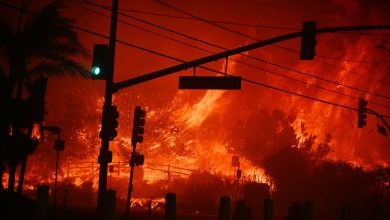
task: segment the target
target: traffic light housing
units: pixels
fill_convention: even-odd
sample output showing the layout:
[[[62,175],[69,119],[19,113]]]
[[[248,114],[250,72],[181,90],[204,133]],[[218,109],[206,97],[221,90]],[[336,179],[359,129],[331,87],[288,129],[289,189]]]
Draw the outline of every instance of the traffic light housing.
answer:
[[[358,128],[363,128],[366,124],[367,114],[367,110],[366,105],[367,107],[367,101],[362,98],[359,98],[358,115]]]
[[[112,161],[112,151],[107,151],[106,153],[102,153],[102,150],[100,150],[100,153],[98,157],[98,162],[99,164],[106,163],[111,163]]]
[[[144,163],[144,155],[139,153],[132,153],[130,160],[129,166],[130,165],[131,166],[142,166]]]
[[[143,127],[145,124],[145,115],[146,115],[145,111],[142,110],[140,106],[136,106],[134,113],[133,125],[132,138],[131,142],[133,146],[136,146],[137,143],[142,143],[143,141],[144,127]]]
[[[56,151],[64,151],[65,143],[65,141],[63,140],[57,139],[59,140],[55,140],[55,144],[54,147]]]
[[[118,134],[117,130],[116,130],[119,124],[118,122],[119,114],[118,109],[117,111],[117,106],[104,106],[103,118],[102,129],[100,133],[100,137],[103,138],[105,137],[109,139],[109,140],[113,140],[117,135]]]
[[[93,58],[92,64],[91,75],[92,79],[97,80],[97,79],[104,80],[107,78],[107,74],[109,67],[110,59],[109,52],[109,48],[107,44],[96,44],[94,45]]]
[[[303,60],[313,60],[314,57],[316,53],[315,49],[316,43],[317,45],[316,36],[317,31],[316,28],[316,22],[314,21],[310,21],[308,22],[304,22],[302,28],[301,46],[300,51],[300,59]]]

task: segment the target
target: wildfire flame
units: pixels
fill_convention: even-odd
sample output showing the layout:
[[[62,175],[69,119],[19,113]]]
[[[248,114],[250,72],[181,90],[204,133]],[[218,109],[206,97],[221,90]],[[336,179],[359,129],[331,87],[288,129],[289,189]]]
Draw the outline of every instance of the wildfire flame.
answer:
[[[259,162],[250,160],[245,148],[249,141],[243,144],[242,150],[237,145],[236,152],[231,150],[226,138],[245,139],[229,132],[231,127],[248,125],[251,116],[258,114],[264,109],[269,110],[280,109],[283,114],[292,118],[291,124],[298,145],[288,147],[301,147],[310,135],[316,136],[313,151],[317,150],[320,143],[329,144],[331,150],[323,159],[342,160],[367,168],[372,168],[378,165],[389,166],[388,151],[382,148],[388,146],[388,141],[375,136],[372,141],[367,141],[366,136],[373,136],[375,132],[356,129],[356,112],[317,102],[309,101],[299,97],[248,85],[247,92],[207,91],[193,95],[186,91],[176,91],[168,102],[160,101],[155,94],[148,94],[151,100],[144,99],[147,114],[145,140],[137,150],[145,155],[146,161],[143,168],[135,168],[135,181],[151,184],[162,184],[161,191],[168,192],[175,179],[188,179],[191,174],[198,171],[206,171],[234,182],[237,168],[231,165],[232,156],[240,155],[240,168],[243,174],[241,181],[245,180],[260,183],[266,183],[270,188],[271,193],[277,191],[277,186]],[[342,61],[331,61],[319,58],[320,62],[301,62],[292,68],[300,71],[336,81],[338,85],[326,83],[318,79],[303,76],[283,70],[283,74],[304,80],[307,85],[300,85],[263,73],[259,76],[248,75],[266,84],[303,94],[321,98],[327,101],[353,107],[357,107],[357,100],[347,96],[363,97],[371,102],[386,103],[386,99],[344,88],[342,84],[364,89],[372,93],[389,94],[389,85],[380,84],[377,80],[369,80],[350,72],[372,72],[372,78],[383,79],[389,63],[380,67],[370,64],[363,68],[361,63]],[[70,182],[81,189],[86,182],[91,182],[93,191],[97,192],[99,168],[96,160],[100,147],[100,140],[98,136],[100,129],[101,107],[104,101],[101,94],[95,94],[86,109],[81,111],[82,118],[73,118],[84,125],[71,129],[65,136],[69,137],[64,151],[60,155],[59,182],[63,184]],[[121,112],[119,135],[114,141],[110,142],[110,148],[113,152],[113,171],[109,172],[108,186],[118,190],[118,198],[126,199],[129,174],[130,138],[132,114],[130,110],[138,99],[135,95],[129,97],[118,95],[113,100],[119,107],[124,106],[127,111]],[[53,184],[55,173],[55,154],[49,138],[29,159],[29,170],[26,177],[25,190],[34,190],[38,184]],[[377,51],[366,49],[373,40],[365,36],[350,40],[340,42],[345,52],[340,58],[347,60],[351,58],[361,60],[376,57]],[[159,203],[163,203],[162,195],[141,195],[146,192],[136,188],[136,197],[132,202],[132,207],[145,206],[152,198],[152,208],[157,207]],[[335,47],[325,47],[331,42],[335,41],[335,36],[322,37],[318,47],[322,54],[334,55]],[[222,64],[221,72],[240,74],[243,67],[236,63],[229,61],[228,70],[224,70],[226,62]],[[59,115],[71,114],[68,106],[61,106],[59,110],[52,106]],[[267,156],[273,153],[275,149],[267,149],[265,145],[257,148]],[[264,131],[255,131],[247,129],[241,133],[254,137]],[[348,95],[344,96],[317,89],[315,85]],[[74,93],[73,97],[80,98],[80,102],[76,106],[86,105],[82,95]],[[323,62],[333,65],[339,68],[325,68]],[[382,112],[389,112],[386,108],[372,105]],[[279,125],[277,133],[283,132],[283,127],[278,120]],[[8,175],[3,175],[3,184],[5,185]],[[241,56],[237,55],[234,60],[245,60]],[[33,135],[37,137],[41,135],[34,129]],[[306,135],[302,130],[303,123],[306,127]],[[240,111],[242,118],[238,117]]]

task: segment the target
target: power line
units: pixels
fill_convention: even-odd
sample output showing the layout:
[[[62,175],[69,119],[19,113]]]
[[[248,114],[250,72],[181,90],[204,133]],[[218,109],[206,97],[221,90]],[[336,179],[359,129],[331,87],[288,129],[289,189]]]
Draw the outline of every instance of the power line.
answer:
[[[204,19],[210,22],[216,23],[233,25],[250,27],[261,28],[270,29],[285,30],[289,30],[294,31],[301,30],[301,28],[296,28],[284,27],[268,25],[261,25],[244,23],[228,21]],[[120,8],[119,10],[121,11],[133,13],[149,15],[163,17],[173,18],[177,19],[190,20],[198,21],[198,19],[190,17],[188,17],[173,15],[161,13],[151,12],[140,10],[139,10]],[[389,37],[390,35],[390,34],[381,34],[369,33],[347,32],[332,32],[334,33],[352,35],[361,35],[374,36],[378,36]],[[106,6],[107,9],[110,9],[110,6]]]
[[[293,30],[291,31],[297,30],[301,30],[298,28],[292,28],[275,26],[267,25],[261,25],[244,23],[228,21],[214,20],[207,20],[210,22],[224,24],[240,26],[249,27],[262,28],[266,29],[287,30]],[[189,20],[198,21],[198,19],[190,17],[179,16],[153,12],[143,11],[144,10],[124,9],[123,8],[118,10],[121,10],[119,11],[126,12],[149,15],[163,17],[172,18],[185,20]],[[89,4],[93,2],[81,0],[82,1]],[[107,6],[99,5],[104,7],[107,9],[111,9],[109,8],[111,7]]]
[[[355,74],[355,75],[369,79],[373,81],[381,83],[385,85],[390,86],[390,82],[385,81],[373,78],[374,77],[367,76],[360,73],[354,71],[348,70],[346,68],[333,64],[325,62],[322,62],[316,61],[324,65],[330,66],[330,67],[342,70],[346,72]]]
[[[120,43],[124,45],[132,47],[143,51],[157,55],[163,57],[177,61],[182,62],[184,62],[183,61],[174,57],[164,54],[145,48],[117,39],[116,42]],[[99,37],[107,39],[109,39],[109,36],[104,35],[75,25],[69,25],[73,28],[80,31]],[[0,5],[6,6],[17,10],[20,10],[20,7],[15,6],[11,4],[3,2],[0,2]],[[38,14],[36,13],[25,10],[24,12],[35,16]]]
[[[261,70],[267,73],[275,75],[294,81],[320,89],[333,93],[337,94],[356,99],[360,99],[357,97],[349,95],[329,89],[316,85],[305,82],[292,77],[285,76],[285,75],[268,70],[254,65],[248,64],[244,62],[230,58],[228,60],[232,60],[238,63],[251,67],[255,69]],[[155,32],[151,31],[147,29],[136,26],[135,27],[140,29],[157,35],[185,45],[191,47],[198,49],[202,51],[207,52],[211,54],[215,54],[215,53],[205,49],[180,41],[177,40]],[[85,9],[99,14],[106,17],[110,17],[109,16],[91,9],[81,6],[76,5],[76,6],[81,7]],[[265,62],[268,64],[276,65],[277,64],[273,64],[267,61],[257,59],[257,58],[246,55],[243,56],[245,56],[254,59],[258,61]],[[390,108],[390,106],[370,101],[370,103],[380,106],[388,108]],[[217,45],[214,45],[220,48],[226,50],[228,49]],[[133,26],[133,25],[126,22],[120,21],[126,24]],[[286,67],[284,67],[291,71],[293,70]],[[282,67],[282,66],[277,65],[279,67],[283,68]]]
[[[202,21],[211,25],[227,31],[243,37],[256,41],[261,41],[261,40],[251,36],[247,35],[235,30],[220,25],[210,21],[197,16],[189,13],[171,5],[159,0],[151,0],[153,1],[164,6],[169,8],[180,12],[186,15],[194,18],[198,20]]]
[[[360,60],[346,59],[342,59],[335,57],[331,57],[319,55],[315,55],[318,57],[323,59],[332,60],[348,62],[362,63],[369,64],[390,64],[390,61],[376,61]]]
[[[209,22],[224,24],[242,26],[260,28],[270,29],[285,30],[289,30],[294,31],[301,30],[301,28],[296,28],[284,27],[268,25],[263,25],[244,23],[229,21],[213,20],[207,19],[203,19]],[[197,21],[198,19],[190,17],[188,17],[173,15],[161,13],[151,12],[141,10],[127,9],[123,8],[118,10],[133,13],[149,15],[163,17],[164,17],[187,20],[192,20]],[[343,32],[334,32],[334,33],[350,35],[358,35],[375,36],[390,37],[390,34],[377,34],[373,33]],[[111,8],[107,6],[108,9]]]
[[[390,99],[390,97],[383,95],[371,92],[358,88],[343,84],[330,80],[316,76],[300,71],[277,64],[257,58],[252,57],[250,58],[255,59],[266,63],[272,65],[289,70],[295,72],[308,76],[334,84],[338,86],[341,86],[355,90],[373,95],[384,98],[389,99]],[[211,23],[210,23],[206,20],[197,16],[184,11],[166,3],[159,0],[152,0],[162,5],[167,7],[185,14],[189,16],[193,17],[210,24],[219,28],[224,29],[230,32],[235,33],[242,36],[246,36],[246,37],[254,40],[261,41],[260,40],[233,30],[227,28],[217,24]]]
[[[241,77],[241,80],[256,85],[275,90],[281,92],[287,93],[289,94],[298,96],[316,101],[323,103],[350,110],[357,111],[359,110],[356,108],[351,107],[328,101],[318,98],[306,95],[301,94],[291,91],[283,89],[273,86],[269,85],[253,80],[247,79],[243,77]],[[219,71],[203,67],[203,69],[206,69],[213,72],[225,75],[232,76],[234,75],[224,73]],[[384,118],[390,118],[390,116],[384,115],[381,116]],[[375,114],[374,114],[370,112],[366,113],[369,114],[375,115]]]
[[[248,79],[242,78],[242,80],[247,82],[253,84],[264,87],[294,95],[309,99],[327,104],[333,105],[339,107],[355,111],[358,111],[358,109],[346,106],[328,101],[313,97],[297,93],[272,86],[252,80]],[[148,52],[152,52],[154,54],[177,61],[181,62],[185,62],[186,61],[173,57],[157,52],[147,49],[136,46],[137,49],[141,49]],[[232,76],[228,74],[215,70],[205,67],[200,66],[200,68],[205,69],[209,71],[221,74]],[[129,44],[126,42],[116,40],[119,44],[120,43],[124,44],[128,46],[134,47],[136,45]],[[390,118],[390,116],[383,115],[385,116],[382,117],[386,118]],[[109,37],[102,35],[103,37],[109,39],[107,38]],[[92,33],[94,32],[88,31],[88,33]],[[79,30],[83,30],[85,29],[81,29]],[[99,35],[96,36],[100,36],[100,33]]]
[[[316,101],[332,105],[346,109],[356,111],[358,111],[358,109],[347,106],[332,102],[317,98],[301,94],[287,90],[279,88],[262,83],[253,80],[247,79],[242,77],[241,79],[249,83],[268,88],[278,91],[298,96]],[[171,56],[154,51],[134,45],[131,44],[126,42],[117,40],[118,43],[120,43],[142,50],[161,56],[177,61],[181,62],[185,62],[185,61]],[[108,39],[109,37],[77,26],[73,25],[70,26],[72,27],[82,31],[101,37]],[[213,72],[220,74],[231,76],[233,76],[233,75],[212,69],[206,67],[200,66],[200,68]],[[0,5],[1,5],[13,8],[19,10],[20,8],[7,3],[1,2],[0,1]],[[33,15],[37,15],[37,14],[29,11],[25,11],[25,12]],[[384,118],[390,118],[390,116],[384,115],[381,116]],[[368,114],[373,114],[369,112]]]
[[[366,36],[383,37],[390,37],[390,34],[386,34],[370,33],[354,32],[333,32],[331,33],[338,34],[353,35],[357,35],[362,36],[362,35]]]
[[[204,44],[211,46],[217,47],[221,49],[223,49],[224,48],[220,47],[219,46],[208,42],[191,36],[174,30],[158,25],[155,24],[148,21],[143,20],[133,16],[120,12],[118,13],[121,14],[121,15],[132,19],[148,25],[161,29],[165,31],[179,35],[192,40],[197,41]],[[87,0],[83,0],[83,2],[106,10],[110,10],[108,8],[104,6]]]
[[[173,6],[160,0],[152,0],[155,2],[160,4],[164,6],[180,12],[187,15],[214,26],[234,34],[250,39],[256,41],[262,41],[259,39],[254,37],[226,27],[209,21],[207,20],[192,14]],[[390,61],[371,61],[357,60],[345,59],[330,57],[325,56],[321,55],[315,55],[318,57],[325,59],[337,60],[342,61],[349,62],[370,63],[382,64],[383,63],[390,63]],[[293,49],[272,44],[272,46],[294,53],[299,53],[299,51]]]
[[[342,86],[362,92],[382,97],[386,97],[382,95],[374,93],[347,85],[341,84],[337,82],[326,79],[308,74],[301,71],[294,70],[294,69],[275,64],[269,61],[243,54],[239,54],[241,55],[258,61],[266,63],[270,65],[278,66],[280,68],[288,69],[288,70],[308,76],[331,83],[338,86]],[[216,47],[220,49],[227,50],[229,50],[227,48],[208,42],[191,36],[186,34],[181,33],[177,31],[172,30],[141,19],[128,15],[124,13],[119,13],[122,15],[127,17],[141,22],[152,26],[172,33],[188,38],[192,40],[200,42],[210,46]],[[91,2],[87,0],[82,0],[88,4],[108,10],[107,7]],[[390,97],[387,97],[388,100]]]
[[[267,29],[286,30],[293,30],[291,31],[297,30],[301,30],[298,28],[278,27],[279,26],[262,25],[252,24],[236,22],[228,21],[212,20],[206,19],[210,22],[224,24],[240,26],[249,27],[262,28]],[[156,16],[172,18],[178,19],[189,20],[197,21],[199,19],[188,17],[179,16],[173,15],[163,14],[159,13],[142,11],[138,10],[126,9],[120,9],[120,11],[130,12],[135,13],[151,15]]]
[[[304,81],[294,78],[290,77],[265,69],[255,66],[251,66],[254,68],[267,72],[271,74],[276,75],[280,77],[286,78],[300,83],[303,84],[323,90],[340,95],[355,99],[359,99],[359,97],[354,96],[339,92],[323,87],[313,84],[308,83]],[[379,106],[387,108],[390,108],[390,106],[375,102],[369,101],[369,103]],[[238,62],[240,61],[235,61]],[[250,65],[249,63],[248,65]]]
[[[299,96],[305,98],[320,102],[327,104],[333,105],[339,107],[350,110],[357,111],[358,111],[358,109],[343,105],[328,101],[313,97],[297,93],[287,90],[282,89],[272,86],[262,83],[253,80],[242,78],[242,80],[247,82],[253,84],[268,88],[275,90],[293,95]]]
[[[340,61],[345,62],[350,62],[366,64],[390,64],[390,60],[379,61],[375,60],[360,60],[348,59],[336,57],[331,57],[318,54],[314,55],[318,58],[330,60]],[[301,52],[298,50],[294,49],[280,46],[274,45],[273,46],[295,54],[299,54]]]
[[[129,23],[120,19],[118,19],[119,22],[127,25],[137,29],[142,30],[149,33],[156,35],[160,37],[165,38],[178,43],[201,50],[206,52],[210,52],[209,51],[191,44],[175,39],[148,29],[144,28],[134,24]],[[73,3],[69,3],[72,5],[94,13],[98,14],[107,18],[110,18],[110,16],[92,9],[86,7],[78,4]]]
[[[289,6],[285,6],[274,4],[266,3],[257,1],[243,0],[236,0],[236,2],[240,3],[244,3],[248,4],[256,5],[264,7],[276,8],[281,9],[279,8],[290,10],[296,10],[300,11],[304,10],[303,8],[293,7],[292,8],[290,4]]]
[[[341,86],[354,90],[362,92],[373,95],[387,99],[390,99],[390,97],[380,94],[368,91],[358,88],[354,87],[344,84],[340,83],[330,80],[320,77],[297,70],[277,64],[267,61],[263,61],[266,63],[294,72],[307,76],[323,81],[333,84],[337,86]]]
[[[273,65],[293,71],[299,73],[316,78],[322,80],[332,83],[339,86],[343,86],[363,92],[378,96],[387,97],[385,96],[379,95],[375,93],[373,93],[363,90],[349,86],[344,85],[330,80],[325,79],[315,76],[299,71],[286,67],[276,64],[260,59],[257,58],[244,55],[253,59],[257,60]],[[117,42],[148,52],[157,55],[170,59],[175,60],[181,62],[185,62],[181,60],[171,56],[164,54],[148,49],[131,44],[123,41],[117,40]],[[96,33],[83,28],[72,25],[74,28],[82,31],[87,32],[96,36],[102,37],[108,39],[108,37],[101,34]],[[106,7],[90,2],[86,0],[82,0],[90,4],[92,4],[102,8],[106,9]],[[209,43],[201,40],[203,42],[210,45],[223,49],[227,50],[227,49],[214,44]],[[159,27],[160,26],[147,22],[155,26]],[[17,9],[19,8],[14,6],[12,6]],[[167,29],[171,32],[173,30]],[[182,33],[176,32],[180,35]],[[384,105],[380,104],[378,104],[382,106]],[[199,39],[193,38],[197,40]],[[379,103],[374,103],[377,104]]]

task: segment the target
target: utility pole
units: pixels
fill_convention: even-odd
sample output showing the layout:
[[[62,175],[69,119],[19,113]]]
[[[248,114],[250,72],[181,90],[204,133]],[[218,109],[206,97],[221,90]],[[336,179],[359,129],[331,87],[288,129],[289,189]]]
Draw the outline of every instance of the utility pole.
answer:
[[[113,0],[112,3],[111,22],[110,27],[109,52],[109,60],[108,69],[105,88],[105,102],[103,107],[102,120],[102,130],[106,130],[107,123],[104,119],[105,109],[109,109],[112,105],[113,82],[114,68],[115,55],[116,37],[117,27],[118,5],[118,0]],[[100,165],[99,174],[98,196],[97,203],[97,218],[102,220],[106,217],[105,210],[105,198],[107,183],[107,168],[112,159],[112,155],[109,149],[109,144],[110,138],[106,135],[101,135],[101,147],[99,155],[98,161]]]
[[[134,168],[134,164],[132,163],[130,163],[130,174],[128,188],[128,192],[126,202],[126,203],[125,220],[129,219],[130,213],[131,199],[131,195],[133,188],[133,182]],[[131,154],[131,158],[134,158],[136,149],[136,146],[133,146],[133,150]]]

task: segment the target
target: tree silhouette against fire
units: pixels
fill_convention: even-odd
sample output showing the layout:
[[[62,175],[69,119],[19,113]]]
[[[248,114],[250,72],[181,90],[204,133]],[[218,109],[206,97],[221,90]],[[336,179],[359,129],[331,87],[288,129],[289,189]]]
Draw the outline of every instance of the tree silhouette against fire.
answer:
[[[38,144],[38,140],[30,138],[33,127],[33,123],[42,123],[45,112],[43,106],[33,115],[28,114],[35,110],[29,104],[34,80],[40,77],[55,76],[66,74],[86,76],[90,73],[74,59],[80,56],[88,57],[89,55],[85,48],[80,44],[77,35],[71,27],[72,20],[61,16],[60,9],[64,7],[64,2],[60,1],[55,1],[44,7],[38,14],[33,16],[23,11],[28,8],[28,4],[25,4],[20,11],[18,22],[14,28],[12,21],[1,21],[0,26],[1,31],[0,44],[1,50],[0,55],[2,59],[1,66],[1,120],[1,149],[0,168],[1,176],[6,167],[9,172],[8,191],[13,192],[15,178],[16,166],[22,163],[22,166],[19,177],[18,192],[22,191],[24,177],[28,155],[32,154],[35,150]],[[28,94],[30,98],[25,99]]]

